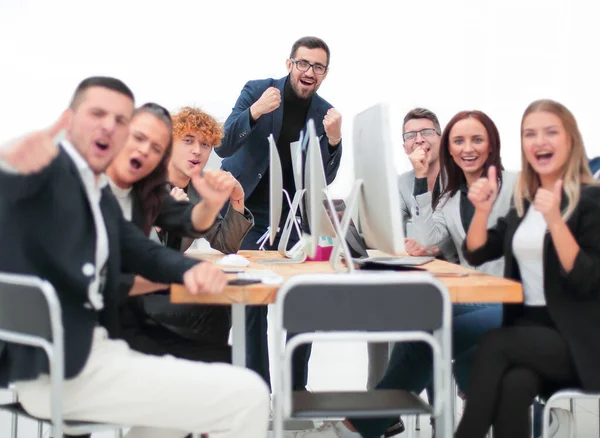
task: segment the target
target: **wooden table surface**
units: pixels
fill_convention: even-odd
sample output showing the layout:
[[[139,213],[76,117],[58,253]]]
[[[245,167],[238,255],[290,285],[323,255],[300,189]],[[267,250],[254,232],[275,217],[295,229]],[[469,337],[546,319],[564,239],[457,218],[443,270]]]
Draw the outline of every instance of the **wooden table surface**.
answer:
[[[434,275],[448,287],[453,303],[479,303],[522,302],[523,298],[521,284],[512,280],[486,275],[474,270],[444,261],[436,260],[421,266]],[[265,285],[261,283],[242,286],[227,286],[224,292],[218,295],[199,294],[191,295],[183,285],[171,285],[171,301],[177,303],[227,304],[242,303],[253,305],[274,303],[278,289],[282,285]],[[246,271],[259,270],[271,270],[286,279],[295,275],[321,273],[333,273],[334,271],[329,262],[307,262],[299,264],[265,264],[257,262],[262,259],[279,259],[283,258],[277,251],[239,251],[238,254],[249,259],[250,265],[245,268],[240,268]],[[188,256],[214,261],[223,257],[222,254],[207,253],[203,251],[187,251]],[[466,273],[468,276],[460,277],[443,276],[449,273]],[[235,278],[235,274],[229,274],[231,278]],[[223,268],[232,268],[227,265]]]

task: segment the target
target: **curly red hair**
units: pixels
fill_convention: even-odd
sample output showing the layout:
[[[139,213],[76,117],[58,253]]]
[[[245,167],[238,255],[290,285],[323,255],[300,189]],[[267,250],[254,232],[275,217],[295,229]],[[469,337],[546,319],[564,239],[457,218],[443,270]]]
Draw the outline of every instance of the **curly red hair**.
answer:
[[[186,134],[195,133],[202,134],[205,142],[209,143],[215,147],[219,146],[224,134],[222,124],[218,122],[215,118],[198,108],[189,107],[185,107],[172,116],[173,124],[173,138],[183,138]]]

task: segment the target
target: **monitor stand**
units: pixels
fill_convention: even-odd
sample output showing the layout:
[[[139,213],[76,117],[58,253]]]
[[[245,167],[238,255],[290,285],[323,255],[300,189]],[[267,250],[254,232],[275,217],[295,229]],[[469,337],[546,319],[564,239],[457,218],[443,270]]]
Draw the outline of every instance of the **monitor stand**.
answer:
[[[334,246],[329,261],[335,271],[339,273],[354,273],[356,270],[352,261],[352,256],[345,238],[347,234],[352,216],[357,206],[357,204],[362,193],[363,180],[356,180],[353,185],[341,222],[336,212],[334,204],[332,199],[329,195],[327,189],[323,189],[331,212],[332,221],[336,234]],[[341,262],[341,256],[343,256],[346,262],[345,267]]]
[[[283,190],[290,208],[281,236],[278,248],[279,253],[285,258],[281,259],[267,259],[259,260],[259,263],[270,264],[296,264],[303,263],[306,259],[306,253],[304,250],[306,244],[299,225],[296,220],[296,213],[300,205],[302,198],[306,191],[304,188],[296,191],[293,201],[290,201],[290,197],[286,190]],[[292,229],[296,230],[299,240],[289,251],[287,249]],[[262,250],[268,237],[268,233],[261,245]]]

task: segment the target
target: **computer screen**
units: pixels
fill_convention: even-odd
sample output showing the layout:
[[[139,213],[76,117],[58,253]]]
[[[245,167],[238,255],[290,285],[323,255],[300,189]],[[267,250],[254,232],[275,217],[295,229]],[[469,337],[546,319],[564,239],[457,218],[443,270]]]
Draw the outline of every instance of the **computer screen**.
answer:
[[[314,122],[311,118],[307,124],[307,129],[306,134],[308,138],[307,155],[305,169],[306,206],[310,236],[307,243],[306,252],[309,257],[314,257],[316,252],[320,236],[336,237],[336,235],[332,224],[326,213],[323,203],[326,199],[325,190],[327,187],[319,140],[316,134]]]
[[[384,104],[378,104],[360,113],[355,117],[353,127],[353,144],[355,175],[356,180],[362,180],[362,189],[358,200],[359,226],[368,248],[374,248],[389,254],[404,253],[404,238],[397,173],[394,164],[394,153],[392,139],[392,131],[389,108]]]
[[[272,134],[268,138],[270,154],[269,171],[269,244],[273,246],[277,234],[282,212],[283,192],[283,180],[281,163],[277,147]]]

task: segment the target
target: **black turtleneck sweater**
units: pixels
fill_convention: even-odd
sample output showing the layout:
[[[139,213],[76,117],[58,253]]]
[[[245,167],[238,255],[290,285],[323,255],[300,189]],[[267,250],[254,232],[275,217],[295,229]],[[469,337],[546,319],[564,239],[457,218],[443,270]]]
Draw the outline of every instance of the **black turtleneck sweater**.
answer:
[[[282,125],[278,139],[276,138],[277,146],[281,161],[283,177],[283,186],[292,199],[296,190],[295,185],[291,154],[290,147],[290,143],[299,140],[300,132],[305,128],[307,113],[312,99],[302,99],[297,96],[292,87],[289,76],[285,83],[282,102],[283,108],[283,112]],[[269,188],[269,180],[268,171],[266,171],[255,189],[246,201],[246,207],[255,214],[255,219],[258,223],[262,216],[259,212],[266,213],[265,218],[268,222]],[[282,221],[284,221],[289,209],[287,202],[284,197],[283,203],[282,216]],[[250,122],[252,126],[255,122],[250,115]],[[267,225],[267,223],[259,225]]]

